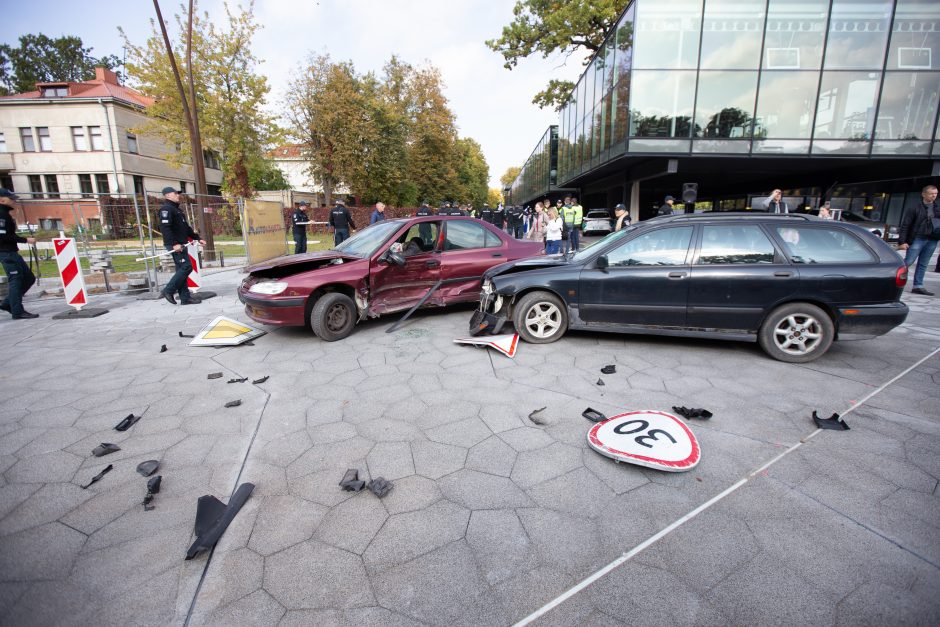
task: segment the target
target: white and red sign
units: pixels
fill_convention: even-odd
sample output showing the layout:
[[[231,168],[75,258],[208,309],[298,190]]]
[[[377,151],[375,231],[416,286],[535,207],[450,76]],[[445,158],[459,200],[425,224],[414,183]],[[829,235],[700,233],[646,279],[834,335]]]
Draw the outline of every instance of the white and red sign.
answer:
[[[671,472],[682,472],[694,468],[700,460],[700,448],[692,431],[677,417],[669,413],[652,410],[642,410],[617,415],[593,425],[587,436],[589,445],[598,452],[615,460]]]
[[[483,336],[455,339],[454,342],[460,344],[487,346],[495,349],[507,356],[513,359],[518,345],[519,334],[505,334],[503,335]]]
[[[74,238],[54,238],[53,243],[58,268],[63,284],[65,297],[67,304],[79,310],[87,303],[87,295],[78,256],[76,243]]]
[[[187,278],[187,287],[194,292],[198,292],[202,285],[201,276],[201,266],[199,260],[199,245],[195,242],[191,242],[185,246],[193,270]]]

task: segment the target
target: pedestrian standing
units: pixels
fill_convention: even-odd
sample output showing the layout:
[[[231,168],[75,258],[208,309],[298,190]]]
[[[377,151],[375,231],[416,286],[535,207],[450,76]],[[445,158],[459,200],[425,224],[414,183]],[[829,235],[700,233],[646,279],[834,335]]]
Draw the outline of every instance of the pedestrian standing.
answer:
[[[0,188],[0,260],[8,279],[8,294],[0,304],[0,309],[12,314],[13,319],[25,319],[38,318],[38,314],[30,313],[23,308],[22,297],[33,285],[36,279],[29,266],[18,252],[18,243],[35,244],[35,239],[31,237],[23,237],[17,234],[16,222],[11,213],[19,199],[15,194],[4,188]]]
[[[571,197],[565,197],[564,202],[559,216],[563,223],[562,243],[561,244],[562,252],[566,254],[572,250],[572,241],[574,238],[574,227],[575,211],[573,206]]]
[[[385,211],[386,205],[381,202],[377,202],[373,211],[370,217],[370,225],[385,219]]]
[[[660,206],[658,211],[658,215],[672,215],[676,213],[674,206],[674,197],[670,195],[667,195],[664,200],[664,204]]]
[[[573,226],[570,237],[571,249],[576,252],[580,251],[580,237],[583,221],[583,208],[579,203],[577,198],[573,196],[571,200],[572,208],[574,212],[573,221]]]
[[[614,209],[616,220],[614,226],[614,231],[618,231],[630,225],[630,218],[625,205],[619,202]]]
[[[778,189],[774,189],[770,195],[762,203],[766,211],[770,213],[783,214],[789,214],[789,209],[788,204],[782,200],[782,190]]]
[[[922,188],[922,199],[907,207],[902,215],[899,230],[899,250],[906,250],[905,264],[909,266],[916,262],[912,293],[929,296],[935,295],[924,287],[924,280],[927,268],[940,238],[940,207],[937,202],[938,188],[932,185]]]
[[[548,218],[545,229],[545,253],[548,255],[561,253],[562,232],[564,228],[564,224],[562,219],[555,208],[550,208],[548,212]]]
[[[542,202],[536,202],[535,209],[531,217],[529,230],[527,234],[527,238],[536,241],[544,241],[546,220],[546,214],[544,210],[544,206]]]
[[[204,246],[206,242],[195,232],[187,222],[184,214],[180,207],[180,192],[172,187],[165,187],[162,191],[164,198],[163,202],[158,211],[159,226],[166,250],[171,251],[175,269],[175,273],[161,291],[161,296],[172,304],[176,305],[175,294],[179,293],[181,305],[191,305],[200,303],[199,298],[194,298],[188,289],[187,278],[193,269],[186,246],[191,241],[197,241]]]
[[[292,233],[295,244],[295,254],[307,253],[307,225],[310,221],[306,210],[309,206],[308,202],[302,200],[295,209],[292,215]]]
[[[511,206],[507,212],[507,229],[509,234],[516,239],[522,239],[523,235],[523,208],[520,206]]]
[[[329,226],[333,228],[334,232],[334,245],[338,245],[350,237],[350,231],[356,228],[351,215],[347,208],[346,208],[342,199],[338,198],[334,201],[335,205],[329,216]]]
[[[484,203],[479,216],[481,220],[485,222],[492,223],[493,221],[493,211],[491,207],[486,203]]]

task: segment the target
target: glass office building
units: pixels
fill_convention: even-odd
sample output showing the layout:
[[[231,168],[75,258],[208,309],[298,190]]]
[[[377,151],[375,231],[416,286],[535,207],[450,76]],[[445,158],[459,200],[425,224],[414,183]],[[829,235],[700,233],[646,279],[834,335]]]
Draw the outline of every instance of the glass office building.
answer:
[[[816,197],[843,186],[879,180],[916,183],[937,175],[940,161],[940,0],[632,0],[559,111],[557,169],[555,185],[597,195],[596,205],[638,200],[636,184],[652,193],[681,191],[681,181],[697,181],[701,193],[720,201],[736,196],[745,197],[777,187],[816,191]]]

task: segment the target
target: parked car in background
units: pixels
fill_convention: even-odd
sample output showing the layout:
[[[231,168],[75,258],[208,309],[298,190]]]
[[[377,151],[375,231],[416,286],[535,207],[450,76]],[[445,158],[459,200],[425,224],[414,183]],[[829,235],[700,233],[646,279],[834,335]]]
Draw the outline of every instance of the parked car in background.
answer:
[[[496,266],[485,273],[480,306],[470,321],[470,333],[497,332],[509,321],[524,340],[533,343],[557,342],[569,329],[716,338],[756,342],[774,359],[797,363],[812,361],[825,353],[834,340],[873,338],[888,332],[905,321],[909,308],[899,300],[907,279],[907,268],[898,254],[881,239],[850,223],[825,220],[803,214],[707,213],[656,217],[613,233],[593,246],[569,257],[540,257]]]
[[[589,209],[583,218],[582,223],[582,230],[584,234],[606,234],[612,232],[611,218],[608,209]]]
[[[898,226],[870,220],[864,217],[846,210],[830,209],[834,219],[844,222],[849,222],[867,230],[877,237],[889,242],[897,242],[899,239],[899,231]],[[811,215],[818,216],[819,212],[817,208],[808,212]]]
[[[281,257],[245,268],[248,275],[237,290],[248,316],[260,323],[284,326],[309,326],[322,340],[333,341],[347,337],[359,320],[414,307],[436,307],[477,300],[484,271],[497,264],[542,253],[542,243],[517,240],[490,224],[468,217],[425,216],[380,221],[358,232],[331,250]]]

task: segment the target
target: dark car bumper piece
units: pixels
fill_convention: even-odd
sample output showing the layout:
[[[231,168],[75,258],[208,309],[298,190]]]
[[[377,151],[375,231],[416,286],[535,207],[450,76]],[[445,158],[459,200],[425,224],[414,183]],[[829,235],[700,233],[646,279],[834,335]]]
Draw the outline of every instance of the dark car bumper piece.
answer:
[[[901,324],[905,321],[909,311],[907,305],[901,302],[897,303],[851,307],[839,307],[837,314],[837,320],[840,340],[867,339],[883,335]]]
[[[472,315],[469,326],[469,332],[471,336],[476,336],[486,334],[494,335],[499,333],[506,321],[506,316],[497,314],[488,313],[478,309]]]

